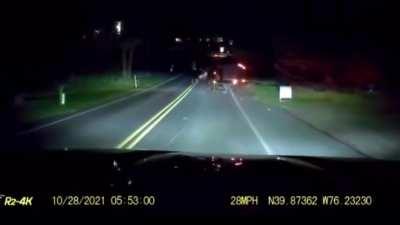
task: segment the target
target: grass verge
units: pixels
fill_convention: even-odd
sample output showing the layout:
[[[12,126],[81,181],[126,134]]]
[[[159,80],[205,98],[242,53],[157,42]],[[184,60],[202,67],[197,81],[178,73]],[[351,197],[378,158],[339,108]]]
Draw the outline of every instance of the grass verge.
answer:
[[[400,159],[400,153],[399,149],[400,143],[400,116],[397,114],[388,114],[383,112],[383,97],[377,94],[371,95],[364,92],[355,91],[351,92],[346,92],[334,90],[317,90],[309,87],[301,86],[292,86],[293,98],[291,101],[279,102],[279,89],[276,83],[270,82],[255,84],[251,91],[254,96],[261,102],[268,105],[283,108],[315,127],[328,133],[338,139],[349,144],[362,151],[366,154],[375,158],[391,158]]]
[[[58,116],[63,116],[96,106],[131,93],[143,90],[158,84],[167,79],[168,77],[161,74],[137,74],[138,88],[134,89],[134,80],[130,77],[124,77],[120,74],[100,74],[96,75],[78,76],[69,80],[64,86],[64,91],[66,94],[66,103],[63,107],[59,103],[59,97],[57,88],[40,92],[28,93],[21,110],[20,120],[24,123],[30,123]]]

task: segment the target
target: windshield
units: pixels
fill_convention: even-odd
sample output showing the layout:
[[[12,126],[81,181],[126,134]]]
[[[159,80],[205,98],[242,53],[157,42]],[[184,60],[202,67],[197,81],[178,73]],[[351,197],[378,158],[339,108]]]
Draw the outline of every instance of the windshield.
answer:
[[[1,68],[3,75],[3,90],[9,103],[4,116],[5,145],[17,150],[92,151],[125,152],[138,150],[153,151],[171,151],[220,155],[266,155],[385,159],[400,160],[400,109],[398,89],[399,81],[396,45],[399,40],[393,32],[396,20],[390,6],[383,3],[362,1],[275,1],[262,3],[253,2],[205,1],[139,1],[121,1],[66,3],[28,3],[23,7],[17,6],[18,15],[3,28],[7,34],[5,66]]]

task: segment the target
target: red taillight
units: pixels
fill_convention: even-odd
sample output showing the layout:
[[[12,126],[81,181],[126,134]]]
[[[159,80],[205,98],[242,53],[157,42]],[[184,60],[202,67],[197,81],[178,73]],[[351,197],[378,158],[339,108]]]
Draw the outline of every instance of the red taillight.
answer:
[[[241,63],[238,63],[237,66],[243,70],[246,70],[246,66]]]

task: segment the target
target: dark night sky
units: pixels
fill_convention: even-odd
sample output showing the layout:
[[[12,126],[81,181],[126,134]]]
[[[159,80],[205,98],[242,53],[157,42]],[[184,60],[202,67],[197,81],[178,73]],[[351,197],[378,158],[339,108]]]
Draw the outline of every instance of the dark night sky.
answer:
[[[394,24],[393,11],[389,4],[381,1],[351,0],[307,0],[251,1],[213,1],[209,0],[197,1],[157,1],[153,0],[139,1],[132,0],[128,1],[117,0],[103,1],[90,1],[55,1],[51,3],[32,1],[16,5],[8,17],[12,21],[18,21],[22,29],[28,31],[42,31],[34,33],[45,35],[53,33],[76,35],[72,31],[83,29],[95,25],[103,25],[119,18],[126,20],[131,30],[147,32],[163,32],[178,31],[201,32],[219,32],[236,34],[237,36],[258,34],[266,32],[286,31],[335,30],[348,29],[369,31],[383,28],[383,24]]]
[[[346,30],[368,32],[385,29],[384,27],[395,27],[396,23],[396,8],[386,2],[380,1],[354,0],[307,0],[245,1],[213,1],[209,0],[197,1],[181,1],[175,0],[163,1],[148,0],[144,1],[128,0],[92,1],[54,1],[49,3],[45,2],[31,1],[17,2],[6,17],[6,29],[12,29],[14,34],[25,34],[24,39],[37,37],[47,42],[46,37],[69,42],[72,38],[81,36],[81,31],[94,26],[106,25],[119,18],[126,20],[130,31],[163,34],[173,32],[190,32],[199,33],[206,32],[225,33],[244,38],[253,36],[268,35],[278,32],[290,32],[303,33],[313,31],[341,31]]]
[[[16,2],[12,9],[8,10],[9,14],[5,15],[3,30],[7,30],[7,57],[15,64],[19,64],[22,51],[30,63],[34,64],[44,60],[39,55],[52,56],[45,59],[48,65],[57,61],[62,61],[66,50],[77,43],[85,31],[101,26],[110,27],[113,20],[120,19],[125,20],[129,33],[163,38],[167,35],[175,33],[190,33],[199,34],[204,33],[228,35],[242,42],[244,46],[256,47],[265,45],[272,36],[280,34],[292,37],[309,39],[313,45],[317,45],[320,40],[319,33],[325,33],[324,38],[328,40],[338,37],[354,38],[356,43],[365,42],[369,45],[380,45],[389,50],[399,41],[396,32],[398,17],[394,5],[381,1],[353,0],[309,0],[243,1],[213,1],[209,0],[197,1],[157,1],[153,0],[139,1],[132,0],[128,1],[117,0],[103,1],[92,1],[64,1],[42,2],[34,1]]]

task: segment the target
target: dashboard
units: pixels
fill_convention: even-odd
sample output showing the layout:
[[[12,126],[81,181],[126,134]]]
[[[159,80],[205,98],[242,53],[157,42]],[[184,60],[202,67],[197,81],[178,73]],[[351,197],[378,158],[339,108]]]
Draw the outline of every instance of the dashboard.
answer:
[[[310,215],[315,213],[333,215],[338,213],[356,215],[372,215],[383,209],[388,213],[397,208],[399,186],[397,182],[400,172],[399,163],[393,162],[368,160],[274,156],[231,156],[199,155],[174,152],[150,151],[137,151],[130,153],[112,154],[86,151],[64,152],[54,152],[6,154],[0,158],[0,174],[4,181],[0,191],[0,204],[2,208],[13,210],[23,209],[43,212],[49,210],[92,210],[96,211],[111,210],[120,213],[137,213],[137,215],[159,215],[163,216],[180,215],[243,216]]]

